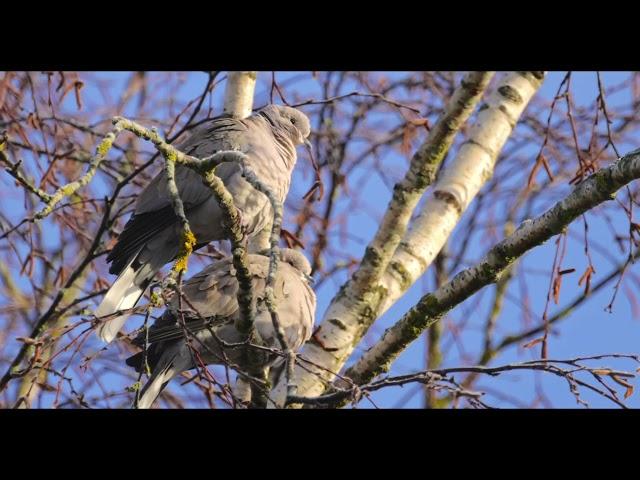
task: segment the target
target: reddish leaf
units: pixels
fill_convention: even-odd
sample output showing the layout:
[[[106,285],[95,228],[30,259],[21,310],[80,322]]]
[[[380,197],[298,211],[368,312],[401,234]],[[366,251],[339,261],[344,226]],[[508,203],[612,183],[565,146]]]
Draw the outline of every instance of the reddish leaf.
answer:
[[[31,126],[32,128],[37,130],[40,129],[40,122],[37,116],[34,112],[30,112],[27,117],[27,124]]]
[[[62,103],[62,102],[68,93],[74,88],[75,84],[75,82],[74,82],[65,86],[64,89],[61,94],[58,101],[59,104]]]
[[[424,118],[421,118],[417,119],[412,119],[407,121],[412,125],[417,127],[422,126],[428,131],[429,131],[431,127],[428,119]]]
[[[65,82],[65,77],[64,72],[60,71],[58,73],[60,77],[60,79],[59,83],[56,88],[56,92],[58,91],[64,86]]]
[[[562,278],[563,277],[559,275],[554,278],[553,285],[553,297],[555,305],[559,304],[559,298],[561,286]]]
[[[528,349],[544,341],[544,337],[539,337],[523,345],[522,344],[522,348]]]
[[[408,155],[411,151],[412,148],[411,141],[413,138],[416,130],[408,125],[403,129],[403,135],[400,150],[404,155]]]
[[[293,248],[294,246],[298,246],[304,250],[305,247],[301,240],[292,233],[285,229],[281,229],[280,236],[284,239],[287,244],[289,248]]]
[[[56,388],[46,383],[37,382],[37,385],[44,391],[53,392],[57,390]]]
[[[578,285],[581,286],[583,282],[589,278],[593,272],[593,268],[589,265],[583,274],[580,278],[578,282]]]
[[[632,385],[628,382],[622,378],[614,374],[610,374],[610,376],[614,381],[622,386],[626,387],[627,389],[631,389],[633,392],[633,385]],[[626,394],[625,397],[626,399]]]
[[[74,82],[75,96],[77,106],[78,110],[82,110],[82,102],[80,92],[84,85],[85,84],[81,81],[78,80]]]

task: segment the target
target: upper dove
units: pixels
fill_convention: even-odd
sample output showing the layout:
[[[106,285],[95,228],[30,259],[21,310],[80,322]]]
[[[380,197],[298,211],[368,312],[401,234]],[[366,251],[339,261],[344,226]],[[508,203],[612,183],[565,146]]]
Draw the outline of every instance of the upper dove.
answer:
[[[246,164],[282,203],[287,196],[293,170],[297,160],[296,147],[305,143],[310,131],[310,122],[305,114],[293,107],[269,105],[246,119],[217,117],[197,127],[186,140],[175,146],[181,152],[201,159],[221,151],[240,151],[246,155]],[[174,211],[168,191],[166,175],[163,169],[147,186],[138,197],[135,210],[107,258],[111,264],[109,272],[118,276],[95,311],[96,317],[103,317],[134,307],[158,271],[177,256],[183,227]],[[196,249],[212,241],[224,239],[226,235],[223,214],[211,190],[198,173],[183,165],[176,165],[176,183],[190,227],[196,238]],[[244,229],[249,239],[271,223],[273,216],[272,207],[267,197],[244,179],[240,165],[235,162],[223,162],[214,169],[233,197],[234,203],[240,212]],[[128,318],[127,313],[102,320],[97,329],[98,336],[107,343],[113,340]]]

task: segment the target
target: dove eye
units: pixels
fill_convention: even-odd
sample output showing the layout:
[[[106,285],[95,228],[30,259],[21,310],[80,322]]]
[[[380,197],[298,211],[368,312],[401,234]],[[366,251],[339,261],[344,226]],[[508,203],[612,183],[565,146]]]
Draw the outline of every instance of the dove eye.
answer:
[[[296,122],[295,118],[291,118],[290,121],[294,126],[296,123]]]

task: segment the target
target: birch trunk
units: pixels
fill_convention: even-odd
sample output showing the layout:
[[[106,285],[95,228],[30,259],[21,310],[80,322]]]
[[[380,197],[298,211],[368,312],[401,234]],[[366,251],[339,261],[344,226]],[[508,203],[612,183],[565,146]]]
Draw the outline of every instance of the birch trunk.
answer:
[[[229,115],[235,118],[245,118],[251,115],[252,109],[257,72],[253,71],[244,71],[240,72],[229,72],[225,89],[223,110],[224,114]]]
[[[298,396],[316,396],[322,393],[335,375],[342,367],[371,324],[383,313],[424,273],[444,244],[456,225],[461,215],[487,180],[492,176],[496,158],[529,101],[540,86],[544,77],[544,72],[511,72],[503,76],[494,93],[488,97],[469,133],[469,137],[435,186],[433,197],[426,201],[420,213],[400,243],[381,279],[364,299],[360,312],[352,306],[348,309],[339,309],[340,303],[345,296],[343,292],[339,293],[326,315],[316,336],[316,342],[308,342],[303,351],[304,356],[322,368],[305,365],[310,372],[303,369],[297,369]]]
[[[252,112],[255,87],[257,75],[257,71],[243,71],[239,72],[229,72],[225,89],[224,100],[223,113],[230,116],[241,119],[250,116]],[[250,241],[248,248],[249,252],[254,252],[269,248],[270,227],[265,229]]]
[[[528,251],[562,232],[572,221],[603,202],[615,199],[616,191],[628,183],[640,177],[640,148],[626,155],[610,166],[602,169],[583,181],[564,199],[535,219],[523,222],[515,232],[493,247],[476,266],[464,270],[434,292],[426,295],[395,324],[386,330],[381,340],[368,350],[356,364],[345,373],[357,384],[362,384],[387,371],[398,355],[428,327],[439,320],[447,312],[484,287],[500,280],[514,262]]]
[[[482,187],[492,176],[498,155],[530,100],[541,85],[544,77],[543,72],[512,72],[504,76],[496,89],[479,112],[477,120],[470,130],[468,139],[461,147],[457,155],[434,186],[433,196],[428,199],[397,250],[381,282],[385,292],[378,315],[382,314],[399,299],[410,286],[424,273],[447,240],[464,212]]]
[[[414,209],[424,192],[434,177],[437,169],[452,143],[457,132],[470,115],[492,77],[492,72],[473,72],[466,75],[461,84],[454,93],[445,110],[431,130],[426,141],[412,158],[409,170],[403,180],[395,186],[393,196],[377,233],[369,245],[359,268],[334,299],[313,339],[305,345],[301,355],[323,369],[307,364],[302,368],[297,368],[295,382],[298,387],[298,394],[302,396],[317,396],[324,390],[325,385],[342,366],[364,334],[376,318],[384,292],[379,283],[396,249],[403,237]],[[284,393],[282,378],[272,393],[278,404],[282,404]]]
[[[224,98],[224,105],[223,112],[236,118],[245,118],[251,115],[252,111],[255,87],[257,75],[257,71],[245,71],[243,72],[230,72],[228,75]],[[271,226],[269,224],[258,234],[249,240],[248,249],[249,252],[259,252],[268,249],[270,245]]]

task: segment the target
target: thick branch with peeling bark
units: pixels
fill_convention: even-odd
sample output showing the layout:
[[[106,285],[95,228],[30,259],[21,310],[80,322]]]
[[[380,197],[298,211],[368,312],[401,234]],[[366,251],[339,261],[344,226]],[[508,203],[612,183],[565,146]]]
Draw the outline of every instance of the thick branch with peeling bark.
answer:
[[[496,282],[514,261],[530,250],[563,231],[574,219],[603,202],[613,199],[617,190],[632,181],[640,178],[640,148],[626,155],[610,166],[599,171],[588,178],[576,187],[573,192],[546,212],[533,220],[523,222],[514,233],[489,250],[481,262],[475,266],[459,273],[449,282],[434,292],[423,296],[419,302],[393,326],[387,329],[381,340],[368,351],[363,356],[353,367],[346,371],[346,375],[359,384],[363,383],[388,370],[391,364],[404,349],[425,329],[438,320],[447,312],[484,287]]]
[[[437,170],[453,142],[455,136],[472,112],[492,77],[494,72],[471,72],[464,77],[460,86],[454,93],[445,111],[430,131],[427,139],[414,155],[405,178],[395,185],[393,195],[376,235],[370,243],[359,268],[354,274],[352,280],[347,283],[346,290],[352,290],[354,296],[360,299],[371,289],[371,285],[379,281],[406,230],[412,213],[425,190],[433,182]],[[349,308],[356,302],[348,302],[344,307]]]

